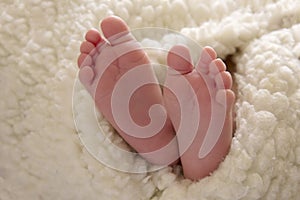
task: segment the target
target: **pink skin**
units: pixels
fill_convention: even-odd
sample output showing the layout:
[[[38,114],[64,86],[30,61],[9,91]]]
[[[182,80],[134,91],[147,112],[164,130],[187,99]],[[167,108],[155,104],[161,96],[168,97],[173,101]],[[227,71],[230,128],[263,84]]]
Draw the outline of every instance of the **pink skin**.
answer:
[[[204,48],[199,63],[195,70],[191,63],[189,52],[184,46],[176,46],[171,49],[168,58],[168,65],[182,74],[190,84],[195,92],[200,110],[201,119],[195,139],[185,152],[182,148],[185,138],[181,136],[175,137],[174,127],[177,131],[181,117],[178,102],[175,97],[169,90],[165,89],[163,96],[154,74],[149,64],[145,69],[144,74],[137,74],[143,78],[150,80],[154,83],[142,86],[131,96],[129,107],[130,114],[135,123],[141,126],[145,126],[150,123],[149,110],[151,106],[156,104],[165,105],[167,112],[171,119],[167,118],[161,130],[153,136],[147,137],[148,133],[141,131],[138,136],[133,136],[120,127],[113,113],[112,103],[115,87],[120,79],[133,69],[138,69],[139,66],[151,63],[146,54],[140,47],[132,36],[125,35],[122,33],[129,33],[128,26],[120,18],[114,17],[109,17],[102,20],[101,27],[104,36],[103,38],[97,30],[91,30],[86,33],[86,40],[82,44],[80,49],[81,53],[78,59],[78,64],[80,69],[79,78],[94,99],[98,109],[113,126],[128,144],[130,145],[146,159],[151,163],[163,165],[168,165],[172,163],[176,163],[180,155],[185,177],[194,180],[198,180],[208,175],[217,168],[219,164],[227,154],[231,142],[232,130],[232,108],[235,96],[231,90],[232,80],[231,75],[227,72],[225,72],[226,66],[220,59],[216,59],[216,54],[214,50],[208,47]],[[202,144],[212,115],[214,114],[210,109],[213,104],[218,108],[225,108],[225,121],[220,138],[206,157],[199,160],[199,151]],[[177,79],[176,75],[167,74],[166,82],[172,84],[180,89],[180,85],[176,84]],[[136,83],[130,78],[123,86],[125,91]],[[157,112],[153,117],[162,120],[166,113],[162,112]],[[118,103],[126,101],[122,95],[117,95]],[[129,49],[129,52],[125,54],[119,54],[125,49]],[[168,147],[162,152],[154,152],[161,149],[168,145]],[[208,90],[212,91],[214,98],[210,97]],[[223,104],[222,93],[227,102]],[[101,72],[107,67],[108,67],[102,75]],[[210,84],[205,85],[204,79]],[[190,103],[187,98],[185,104]],[[217,123],[215,120],[210,123]],[[112,62],[107,61],[111,58]],[[181,56],[176,55],[178,52]]]
[[[201,120],[199,122],[199,127],[195,138],[190,146],[186,150],[183,143],[187,141],[183,140],[189,133],[183,133],[183,136],[178,136],[179,150],[181,157],[181,161],[185,177],[194,180],[198,180],[208,175],[216,169],[227,154],[231,144],[233,119],[232,115],[233,105],[235,99],[235,95],[231,89],[232,83],[232,78],[229,72],[226,72],[226,67],[222,60],[216,58],[216,53],[211,47],[205,47],[202,52],[197,66],[194,68],[191,61],[189,50],[184,46],[174,46],[170,51],[167,60],[168,66],[180,73],[191,85],[197,97]],[[219,115],[219,113],[212,113],[211,109],[213,105],[216,109],[216,112],[221,111],[222,116],[222,109],[224,118],[223,117],[222,125],[223,129],[220,129],[220,136],[216,143],[208,155],[201,159],[199,157],[199,152],[210,123],[215,127],[220,121],[214,121],[211,119],[212,115]],[[168,113],[177,132],[181,118],[179,104],[174,94],[167,89],[164,89],[164,97]],[[168,75],[167,73],[166,83],[175,85],[173,87],[183,87],[175,81],[178,81],[178,73],[176,76],[170,69]],[[187,97],[182,104],[191,104],[191,99]],[[193,109],[198,110],[197,105],[194,105]]]
[[[116,38],[114,36],[129,32],[128,26],[119,17],[108,17],[102,21],[101,26],[104,36],[103,38],[97,30],[89,30],[86,35],[86,41],[83,42],[80,49],[81,53],[78,59],[78,64],[80,68],[79,76],[80,80],[94,99],[97,107],[100,111],[119,133],[125,141],[151,163],[163,165],[169,165],[179,159],[178,146],[173,127],[169,119],[167,119],[163,127],[158,133],[151,137],[147,137],[147,133],[139,132],[140,135],[134,136],[120,128],[113,117],[113,112],[111,104],[114,87],[122,75],[126,74],[129,70],[142,65],[151,63],[143,50],[139,49],[139,46],[134,46],[138,42],[131,36],[124,42],[115,44],[117,40],[121,41],[123,36]],[[141,126],[145,126],[151,122],[148,113],[151,106],[157,104],[163,105],[163,99],[161,90],[150,65],[145,68],[146,72],[138,75],[157,83],[145,85],[139,88],[131,97],[129,105],[130,114],[135,123]],[[122,48],[131,50],[127,53],[119,56],[114,52]],[[163,152],[154,152],[172,142],[169,146],[169,148]],[[119,102],[125,101],[123,95],[117,95]],[[106,64],[109,56],[114,57],[112,63]],[[98,73],[106,67],[109,66],[102,76]],[[124,87],[131,87],[133,83],[126,82]],[[158,113],[155,118],[162,118],[164,113]],[[101,50],[99,47],[101,44]]]

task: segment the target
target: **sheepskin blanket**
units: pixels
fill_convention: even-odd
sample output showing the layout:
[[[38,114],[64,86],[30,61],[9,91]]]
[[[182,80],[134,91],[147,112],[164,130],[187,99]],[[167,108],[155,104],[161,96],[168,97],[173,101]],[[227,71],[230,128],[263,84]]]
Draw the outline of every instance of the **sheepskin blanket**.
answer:
[[[249,1],[219,0],[215,1],[195,0],[132,1],[88,0],[1,0],[0,5],[0,95],[0,196],[0,200],[68,199],[127,200],[180,200],[225,199],[229,200],[244,199],[300,199],[300,25],[300,2],[296,0],[259,0]],[[225,60],[229,60],[236,69],[235,80],[238,89],[236,107],[236,130],[229,154],[220,166],[212,175],[197,182],[192,182],[183,178],[176,169],[166,168],[156,171],[140,173],[127,173],[116,170],[100,162],[90,153],[95,147],[92,139],[81,137],[75,122],[82,118],[81,125],[92,131],[97,128],[97,123],[102,123],[105,134],[121,146],[124,142],[117,137],[108,123],[98,114],[98,122],[88,120],[90,110],[84,106],[93,104],[90,99],[79,101],[89,95],[82,90],[74,95],[74,90],[77,86],[76,79],[78,70],[76,62],[80,44],[86,31],[91,28],[97,28],[101,19],[112,14],[122,17],[131,28],[156,27],[165,27],[179,32],[192,39],[202,46],[209,45],[215,48],[219,56]],[[108,145],[106,141],[99,138],[108,158],[118,157]],[[138,158],[130,160],[120,158],[120,165],[125,166],[132,162],[144,162]],[[86,148],[81,141],[86,141],[91,148]]]

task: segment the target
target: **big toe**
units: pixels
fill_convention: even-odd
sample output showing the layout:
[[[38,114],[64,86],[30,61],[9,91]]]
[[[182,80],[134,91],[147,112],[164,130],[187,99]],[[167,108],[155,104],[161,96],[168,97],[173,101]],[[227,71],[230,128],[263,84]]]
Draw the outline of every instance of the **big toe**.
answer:
[[[121,37],[128,34],[129,33],[129,29],[126,23],[120,18],[116,16],[112,16],[105,18],[101,23],[101,28],[104,35],[111,44],[115,43],[115,39],[116,40]]]
[[[173,47],[172,47],[169,52],[167,58],[167,62],[168,66],[172,69],[176,70],[176,72],[182,74],[186,74],[192,71],[193,70],[193,66],[191,56],[189,50],[186,46],[181,45],[177,45]]]

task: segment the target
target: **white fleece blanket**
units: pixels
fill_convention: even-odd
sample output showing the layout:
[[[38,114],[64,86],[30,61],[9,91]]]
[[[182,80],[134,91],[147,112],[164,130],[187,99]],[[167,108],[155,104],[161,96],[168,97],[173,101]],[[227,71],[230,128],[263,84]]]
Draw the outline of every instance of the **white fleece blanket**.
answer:
[[[221,0],[216,1],[194,0],[160,0],[148,1],[70,0],[66,1],[52,0],[1,0],[0,5],[0,92],[1,96],[0,105],[0,200],[39,199],[79,199],[163,200],[242,199],[299,199],[300,195],[300,23],[300,2],[293,0],[280,0],[276,1],[264,0],[247,1]],[[229,55],[236,66],[236,82],[238,89],[236,108],[236,121],[237,127],[229,154],[219,168],[211,176],[194,183],[175,174],[168,168],[150,173],[136,174],[120,172],[107,167],[96,160],[82,144],[73,120],[81,117],[88,121],[84,124],[91,130],[95,128],[95,123],[84,116],[86,103],[77,102],[77,112],[73,113],[72,105],[73,87],[77,72],[76,61],[80,44],[86,30],[98,26],[100,19],[112,14],[118,15],[128,22],[131,28],[139,28],[152,26],[165,27],[178,31],[193,39],[200,45],[209,45],[215,48],[219,55],[225,60]],[[114,135],[110,127],[100,116],[100,123],[106,124],[105,133],[122,146],[123,142]],[[107,155],[112,157],[116,156],[111,149],[106,148]],[[121,160],[124,166],[134,160]],[[82,91],[81,97],[88,96]]]

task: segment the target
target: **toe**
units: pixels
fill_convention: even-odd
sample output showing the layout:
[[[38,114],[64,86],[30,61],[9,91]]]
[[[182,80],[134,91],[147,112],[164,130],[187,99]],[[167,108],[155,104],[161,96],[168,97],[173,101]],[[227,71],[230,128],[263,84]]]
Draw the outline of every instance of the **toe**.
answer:
[[[91,66],[93,63],[92,58],[89,54],[83,53],[78,57],[78,62],[77,60],[79,68],[83,67],[84,66]]]
[[[93,30],[90,30],[86,33],[85,38],[87,41],[93,44],[95,45],[93,46],[95,46],[102,41],[102,39],[99,32],[97,30],[91,29]]]
[[[104,19],[101,23],[101,28],[103,33],[106,38],[112,45],[122,42],[124,42],[123,40],[125,39],[127,40],[132,39],[132,35],[128,36],[129,31],[129,29],[126,23],[120,18],[115,16],[111,16]],[[122,37],[123,36],[127,36],[128,37],[122,38],[121,37]],[[119,42],[120,38],[123,41],[120,41]]]
[[[218,89],[231,89],[232,85],[232,77],[230,73],[226,71],[223,71],[219,73],[215,76],[215,79],[216,85]]]
[[[94,72],[92,68],[88,66],[85,66],[81,68],[79,72],[79,78],[82,84],[87,87],[87,86],[91,85],[92,82],[94,78]]]
[[[226,70],[226,66],[224,62],[220,59],[219,58],[214,60],[209,64],[209,74],[212,76],[214,76],[219,73]]]
[[[182,45],[177,45],[173,47],[172,47],[169,52],[167,58],[167,62],[168,66],[177,71],[177,73],[184,74],[190,73],[193,69],[192,61],[190,53],[187,47]]]
[[[95,45],[93,43],[86,41],[82,43],[80,47],[80,52],[82,53],[89,54],[94,48],[95,50]]]
[[[81,53],[77,61],[79,68],[85,66],[92,66],[93,64],[93,56],[97,53],[97,49],[96,46],[100,44],[99,43],[103,41],[103,40],[100,35],[100,33],[96,30],[92,29],[87,32],[85,36],[86,41],[82,42],[81,46],[80,47],[80,51]]]
[[[211,62],[217,58],[217,55],[213,48],[207,46],[203,48],[199,61],[196,67],[196,69],[199,73],[203,73],[207,74],[209,71],[209,66]]]
[[[221,105],[226,106],[226,110],[229,111],[231,111],[235,100],[235,95],[233,91],[228,89],[222,89],[218,91],[216,95],[216,101],[221,104]]]

